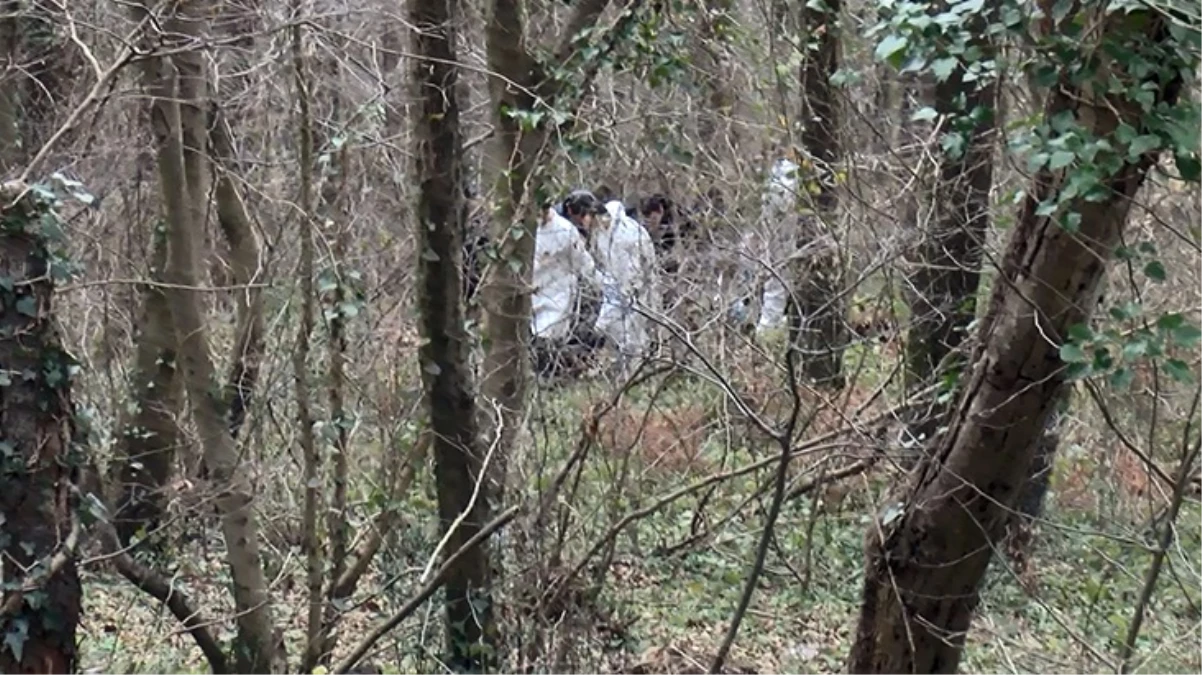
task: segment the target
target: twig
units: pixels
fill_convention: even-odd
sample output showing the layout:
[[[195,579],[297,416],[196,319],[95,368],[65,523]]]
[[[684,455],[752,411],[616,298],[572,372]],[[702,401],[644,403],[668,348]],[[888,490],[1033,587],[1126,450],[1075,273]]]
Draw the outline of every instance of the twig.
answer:
[[[802,406],[797,377],[798,344],[799,338],[795,320],[791,319],[794,324],[790,331],[788,347],[785,356],[791,402],[791,408],[788,420],[783,431],[774,438],[780,446],[779,458],[774,479],[772,497],[765,519],[763,530],[757,545],[754,562],[744,584],[740,599],[727,631],[710,665],[709,673],[720,673],[734,642],[753,597],[763,571],[768,551],[773,538],[774,529],[786,497],[788,482],[788,467],[792,456],[791,447]],[[806,426],[814,420],[812,414]]]
[[[17,180],[22,183],[26,183],[33,172],[47,157],[55,145],[77,124],[87,110],[98,100],[112,78],[132,59],[134,52],[131,46],[147,22],[148,17],[144,17],[134,28],[124,41],[125,45],[109,68],[99,75],[97,80],[81,102],[71,113],[67,119],[42,146],[25,167]],[[94,65],[94,58],[85,48],[85,54]],[[71,22],[73,38],[75,23]]]
[[[1120,661],[1119,674],[1127,674],[1130,669],[1130,663],[1145,614],[1158,581],[1160,573],[1173,538],[1175,523],[1184,499],[1190,471],[1202,447],[1202,440],[1190,446],[1190,439],[1193,418],[1197,412],[1202,389],[1195,393],[1183,435],[1182,461],[1178,469],[1171,503],[1165,518],[1165,524],[1150,566],[1126,636],[1119,655]]]
[[[499,421],[495,436],[495,440],[486,453],[479,472],[479,477],[476,481],[469,501],[461,513],[457,516],[439,542],[427,563],[419,579],[422,583],[426,581],[435,562],[455,531],[459,528],[468,515],[473,511],[488,472],[489,465],[500,443],[502,436],[501,422]],[[502,419],[498,405],[493,401],[494,408],[498,408],[496,412],[498,421]]]
[[[463,555],[475,548],[494,532],[512,520],[518,513],[521,508],[515,504],[485,525],[458,550],[451,554],[419,591],[403,606],[394,614],[371,631],[332,672],[348,673],[367,653],[379,640],[413,613],[443,585],[446,576]]]

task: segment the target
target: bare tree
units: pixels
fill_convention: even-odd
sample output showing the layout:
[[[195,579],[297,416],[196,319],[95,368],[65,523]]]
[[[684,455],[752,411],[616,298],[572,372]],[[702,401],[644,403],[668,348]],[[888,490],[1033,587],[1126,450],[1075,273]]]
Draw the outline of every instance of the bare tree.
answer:
[[[584,0],[575,7],[550,57],[537,59],[528,44],[523,0],[493,0],[486,30],[488,66],[497,75],[489,79],[495,134],[490,158],[498,180],[491,218],[498,232],[494,238],[500,263],[490,266],[482,294],[486,332],[489,336],[483,364],[482,396],[500,410],[500,418],[491,421],[498,445],[494,484],[502,500],[509,451],[522,420],[528,385],[526,349],[529,342],[530,295],[528,281],[532,267],[539,208],[547,198],[539,171],[540,163],[550,156],[549,143],[556,129],[549,111],[575,110],[579,97],[596,75],[623,23],[631,21],[642,0],[633,0],[626,6],[622,20],[599,39],[588,35],[609,4],[609,0]],[[596,49],[583,49],[595,42]],[[572,88],[565,87],[570,77]]]
[[[219,492],[216,500],[221,519],[238,616],[238,668],[246,672],[271,672],[277,669],[280,657],[271,616],[271,607],[259,553],[258,532],[248,477],[241,465],[221,397],[216,393],[216,371],[208,343],[199,295],[194,290],[197,284],[197,252],[202,222],[196,219],[204,212],[197,202],[208,197],[189,180],[202,172],[206,132],[203,102],[206,85],[201,56],[194,46],[204,24],[197,14],[165,17],[165,36],[176,43],[175,55],[145,60],[146,86],[152,98],[152,115],[162,195],[168,228],[168,255],[165,276],[170,285],[167,291],[175,331],[180,337],[179,364],[192,418],[197,427],[208,471]]]
[[[421,104],[417,127],[417,175],[420,181],[416,217],[421,274],[419,302],[425,345],[421,349],[422,369],[430,418],[440,519],[447,553],[458,551],[487,524],[490,516],[490,494],[484,487],[486,459],[477,427],[476,404],[469,353],[472,342],[464,326],[461,267],[464,222],[467,215],[463,192],[463,145],[457,87],[458,80],[456,23],[461,12],[458,0],[410,0],[409,16],[418,30],[416,51],[426,59],[415,62],[415,78],[420,91]],[[491,559],[485,542],[464,554],[446,576],[445,625],[449,666],[457,672],[481,672],[489,670],[498,657],[491,581]]]
[[[1095,307],[1100,283],[1124,226],[1132,200],[1157,158],[1156,151],[1135,152],[1099,185],[1101,192],[1088,198],[1068,194],[1060,208],[1079,224],[1079,233],[1063,226],[1056,215],[1040,215],[1039,204],[1062,196],[1070,169],[1042,167],[1034,178],[1011,238],[981,331],[973,369],[949,426],[935,453],[917,471],[904,496],[888,503],[868,534],[866,574],[856,639],[849,656],[850,672],[955,672],[960,662],[965,637],[978,602],[980,586],[1019,489],[1025,479],[1045,420],[1052,414],[1067,376],[1057,350],[1073,326],[1088,320]],[[1097,77],[1125,85],[1116,87],[1084,87],[1063,74],[1044,108],[1047,120],[1069,114],[1096,137],[1110,137],[1122,123],[1139,129],[1145,123],[1140,103],[1121,95],[1142,83],[1154,84],[1156,100],[1172,106],[1183,88],[1178,68],[1165,80],[1124,70],[1129,62],[1107,58],[1098,63]],[[1099,22],[1098,39],[1109,41],[1111,47],[1141,53],[1170,39],[1167,17],[1150,10],[1102,14],[1087,13]]]
[[[799,348],[803,350],[802,369],[806,377],[815,382],[838,388],[844,387],[843,354],[848,338],[846,323],[846,301],[842,299],[841,268],[834,232],[838,205],[836,164],[840,153],[838,131],[841,119],[838,103],[831,81],[839,66],[839,0],[800,3],[799,13],[802,24],[805,54],[801,71],[804,124],[800,139],[811,171],[805,171],[799,182],[805,194],[813,194],[811,212],[802,216],[797,248],[809,251],[795,267],[793,294],[792,332]]]
[[[119,493],[115,499],[114,523],[121,545],[129,545],[140,531],[149,533],[158,527],[165,507],[163,490],[173,474],[176,452],[185,438],[175,418],[180,413],[183,401],[182,381],[177,375],[177,342],[166,292],[162,286],[167,262],[167,233],[155,226],[149,281],[142,289],[142,314],[131,382],[133,410],[123,424],[112,481]]]
[[[0,612],[0,632],[6,636],[0,650],[0,671],[11,673],[64,673],[76,671],[76,632],[81,614],[82,594],[75,556],[83,528],[75,512],[78,505],[73,484],[78,457],[72,451],[74,428],[70,383],[75,360],[62,348],[52,308],[53,284],[49,272],[54,244],[41,230],[42,218],[55,217],[49,204],[22,183],[6,183],[0,189],[4,226],[0,230],[0,363],[0,520],[3,524],[2,546],[4,587]]]

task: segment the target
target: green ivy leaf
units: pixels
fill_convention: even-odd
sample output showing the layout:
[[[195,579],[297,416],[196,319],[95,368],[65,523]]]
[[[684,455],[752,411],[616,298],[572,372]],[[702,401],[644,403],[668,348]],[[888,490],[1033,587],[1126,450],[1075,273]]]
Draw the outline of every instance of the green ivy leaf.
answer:
[[[1134,374],[1131,369],[1124,367],[1119,367],[1112,372],[1109,378],[1109,382],[1111,386],[1117,389],[1125,389],[1129,387],[1134,378]]]
[[[13,655],[18,664],[23,660],[23,651],[28,635],[28,619],[20,618],[10,621],[10,628],[6,633],[4,637],[3,644]]]
[[[1069,364],[1065,371],[1065,376],[1067,380],[1077,380],[1088,376],[1092,371],[1091,365],[1087,362],[1082,363],[1073,363]]]
[[[1195,325],[1191,324],[1184,324],[1174,329],[1172,335],[1175,342],[1184,347],[1191,347],[1197,344],[1202,338],[1202,329]]]
[[[877,46],[875,52],[875,56],[877,60],[887,62],[896,67],[900,64],[900,60],[909,44],[907,37],[896,35],[888,35]]]
[[[1066,363],[1087,363],[1090,359],[1080,345],[1073,343],[1065,343],[1060,347],[1059,354],[1062,361]]]
[[[1075,342],[1088,342],[1094,338],[1093,332],[1087,324],[1083,323],[1078,323],[1069,327],[1067,331],[1069,338]]]
[[[1170,359],[1163,362],[1162,366],[1166,373],[1175,380],[1182,383],[1190,383],[1194,380],[1188,364],[1178,359]]]
[[[16,303],[15,307],[18,313],[33,318],[37,318],[37,304],[35,298],[29,294],[20,298]]]
[[[934,60],[930,66],[932,72],[938,82],[943,82],[947,80],[955,70],[959,62],[955,57],[945,57]]]
[[[1080,225],[1082,221],[1082,217],[1080,213],[1073,211],[1064,213],[1059,220],[1060,226],[1066,231],[1072,233],[1076,233],[1080,231]]]
[[[1147,263],[1144,267],[1143,272],[1148,278],[1156,282],[1163,282],[1167,279],[1167,274],[1163,264],[1159,261],[1154,260]]]
[[[1148,344],[1146,340],[1142,338],[1136,338],[1124,344],[1122,351],[1124,359],[1130,361],[1137,359],[1147,353],[1148,349]]]
[[[1161,140],[1158,136],[1150,134],[1145,134],[1136,137],[1130,143],[1128,151],[1129,157],[1132,161],[1136,160],[1141,156],[1149,152],[1159,149],[1161,145]]]
[[[1047,167],[1051,170],[1057,170],[1062,169],[1072,164],[1076,157],[1075,153],[1067,151],[1057,151],[1052,154]]]
[[[1197,154],[1189,153],[1177,153],[1174,158],[1176,166],[1182,180],[1195,183],[1202,182],[1202,162]]]
[[[1184,316],[1179,313],[1167,313],[1158,318],[1157,323],[1158,328],[1164,331],[1172,331],[1178,328],[1184,324],[1185,320]]]

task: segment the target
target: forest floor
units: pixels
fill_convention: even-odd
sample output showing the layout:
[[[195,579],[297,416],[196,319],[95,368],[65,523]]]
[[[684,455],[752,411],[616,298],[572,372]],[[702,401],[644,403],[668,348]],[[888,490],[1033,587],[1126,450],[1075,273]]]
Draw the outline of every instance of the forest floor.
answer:
[[[1043,524],[1039,527],[1027,572],[1017,575],[1004,555],[996,554],[968,640],[963,672],[1113,672],[1151,560],[1151,516],[1162,503],[1148,498],[1148,481],[1115,451],[1099,452],[1091,421],[1079,420],[1066,426]],[[557,626],[581,647],[563,655],[558,668],[539,663],[538,672],[704,673],[730,622],[762,530],[771,466],[671,503],[618,537],[604,591],[590,607]],[[862,575],[864,534],[893,473],[879,466],[829,489],[786,502],[777,525],[766,567],[726,666],[728,672],[840,672],[854,633]],[[716,399],[698,403],[687,385],[663,399],[664,414],[653,416],[637,440],[655,455],[614,452],[620,429],[597,441],[604,451],[590,461],[572,497],[564,559],[575,562],[619,517],[732,464],[731,425],[711,426]],[[81,669],[86,672],[206,672],[200,653],[169,613],[114,575],[91,568],[85,572],[85,613],[81,631]],[[1133,672],[1200,672],[1202,541],[1199,501],[1191,496],[1179,519],[1179,526],[1136,645]],[[436,538],[431,484],[427,470],[406,499],[404,525],[394,534],[361,591],[389,587],[347,615],[340,633],[340,655],[409,598]],[[215,627],[220,640],[233,638],[228,580],[219,540],[178,546],[172,574],[209,617],[224,617]],[[383,641],[369,658],[385,672],[441,672],[436,656],[442,636],[436,603],[430,602]],[[293,537],[275,541],[266,536],[274,583],[275,611],[294,663],[304,636],[303,556]],[[536,403],[536,442],[553,448],[538,463],[525,457],[527,466],[557,466],[575,449],[582,411],[600,398],[572,390]],[[737,447],[754,459],[772,454],[769,447]],[[528,478],[531,485],[545,485],[550,468]],[[694,450],[684,460],[672,454],[686,445]],[[801,462],[800,472],[817,466]],[[691,428],[699,438],[686,442]]]

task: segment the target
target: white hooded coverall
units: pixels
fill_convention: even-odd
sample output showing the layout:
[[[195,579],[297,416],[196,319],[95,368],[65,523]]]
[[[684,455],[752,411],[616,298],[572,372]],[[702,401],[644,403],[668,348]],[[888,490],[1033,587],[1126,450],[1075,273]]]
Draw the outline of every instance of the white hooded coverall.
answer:
[[[570,335],[579,300],[579,286],[582,279],[599,286],[598,273],[593,257],[589,254],[584,239],[574,225],[551,208],[537,231],[532,276],[532,335],[536,337],[552,340],[566,340]]]
[[[636,305],[645,311],[658,309],[658,293],[656,255],[652,238],[642,225],[626,214],[622,202],[615,200],[604,204],[609,218],[598,218],[591,239],[591,247],[598,265],[602,269],[605,283],[603,300],[595,328],[614,343],[623,356],[634,357],[645,355],[649,350],[654,331],[648,318],[633,309]]]
[[[797,196],[796,191],[798,186],[797,173],[799,166],[788,158],[781,158],[775,162],[762,199],[760,227],[769,228],[769,232],[750,234],[754,237],[759,234],[761,246],[748,246],[752,255],[761,254],[759,268],[751,278],[761,278],[766,272],[760,265],[767,263],[774,272],[765,278],[760,315],[756,329],[757,336],[784,324],[789,292],[778,276],[787,274],[787,269],[779,264],[782,251],[792,249],[776,249],[771,242],[762,240],[779,240],[782,233],[773,231],[785,226],[796,213]]]

